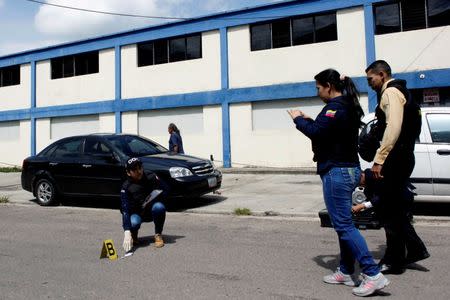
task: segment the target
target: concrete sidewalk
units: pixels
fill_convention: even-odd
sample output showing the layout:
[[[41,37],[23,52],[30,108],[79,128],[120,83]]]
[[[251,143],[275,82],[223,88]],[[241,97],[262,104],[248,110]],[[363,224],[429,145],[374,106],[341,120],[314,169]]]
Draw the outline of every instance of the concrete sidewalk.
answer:
[[[185,212],[232,214],[236,208],[247,208],[255,215],[307,216],[316,217],[319,210],[324,208],[320,178],[315,175],[307,174],[303,171],[296,170],[295,173],[282,173],[278,171],[271,173],[267,170],[252,170],[251,174],[245,172],[224,173],[220,195],[207,195],[201,198],[200,205],[192,205],[196,208],[186,207]],[[33,195],[26,191],[22,190],[20,182],[20,173],[0,173],[0,196],[7,196],[11,204],[27,204],[36,205],[33,201]]]
[[[318,220],[318,212],[325,207],[323,200],[321,180],[319,176],[311,174],[311,171],[295,169],[282,173],[282,169],[276,170],[270,169],[257,169],[251,170],[228,169],[224,172],[222,186],[220,195],[209,194],[198,199],[191,200],[183,205],[180,211],[190,213],[217,214],[233,214],[236,208],[248,208],[253,216],[268,216],[291,217]],[[22,190],[20,182],[20,173],[0,173],[0,197],[7,197],[10,204],[37,205],[32,194],[26,191]],[[442,216],[437,217],[417,216],[415,220],[422,223],[441,224],[439,223],[450,224],[450,217]]]

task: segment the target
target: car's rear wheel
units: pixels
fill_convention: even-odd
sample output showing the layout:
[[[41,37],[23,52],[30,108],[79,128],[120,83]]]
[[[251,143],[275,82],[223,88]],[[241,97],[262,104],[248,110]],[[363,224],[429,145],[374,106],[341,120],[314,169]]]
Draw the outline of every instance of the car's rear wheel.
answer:
[[[37,181],[35,190],[36,192],[36,198],[38,203],[42,206],[48,206],[55,205],[57,200],[56,199],[56,190],[54,184],[49,180],[44,178]]]

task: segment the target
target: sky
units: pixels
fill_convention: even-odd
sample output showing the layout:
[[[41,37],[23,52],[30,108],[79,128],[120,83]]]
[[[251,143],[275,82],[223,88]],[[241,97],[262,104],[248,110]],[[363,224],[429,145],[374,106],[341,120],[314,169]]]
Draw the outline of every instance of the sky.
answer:
[[[164,20],[115,16],[78,11],[31,2],[26,0],[0,0],[0,57],[5,55],[58,44],[144,27],[157,24],[171,22],[176,20]],[[140,15],[190,18],[276,2],[283,2],[283,0],[40,0],[43,2],[86,9],[126,14],[135,14]]]

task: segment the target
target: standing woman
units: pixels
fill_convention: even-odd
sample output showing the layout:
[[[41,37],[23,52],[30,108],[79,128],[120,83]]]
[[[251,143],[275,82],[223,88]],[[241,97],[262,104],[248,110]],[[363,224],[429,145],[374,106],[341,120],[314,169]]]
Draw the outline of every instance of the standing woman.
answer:
[[[168,127],[168,131],[170,135],[169,144],[169,150],[175,152],[175,153],[184,154],[183,144],[181,136],[180,131],[174,123],[170,123]]]
[[[352,291],[354,295],[365,296],[372,294],[388,285],[389,281],[380,271],[368,249],[365,239],[355,227],[351,217],[352,193],[358,184],[361,172],[357,150],[358,135],[361,119],[364,114],[359,103],[359,94],[351,78],[339,74],[336,70],[326,69],[315,76],[318,95],[326,104],[314,121],[300,110],[292,110],[288,111],[294,122],[297,129],[311,139],[314,156],[313,160],[317,163],[317,172],[320,176],[323,184],[323,191],[325,203],[333,226],[338,236],[340,249],[340,263],[335,273],[324,277],[322,281],[332,284],[343,284],[354,287],[355,282],[351,276],[354,272],[355,259],[359,262],[362,272],[362,283]]]

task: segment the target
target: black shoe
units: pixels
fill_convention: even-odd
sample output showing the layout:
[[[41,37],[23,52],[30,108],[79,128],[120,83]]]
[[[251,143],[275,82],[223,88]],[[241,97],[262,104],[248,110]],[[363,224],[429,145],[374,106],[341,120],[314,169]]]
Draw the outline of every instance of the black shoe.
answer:
[[[405,260],[405,264],[411,264],[419,261],[422,260],[429,258],[430,256],[429,252],[425,250],[425,251],[420,254],[412,255],[407,255],[406,259]]]
[[[393,274],[397,275],[402,274],[405,272],[405,268],[400,266],[395,266],[388,264],[387,264],[381,263],[383,264],[379,264],[380,270],[381,273],[386,274]]]

